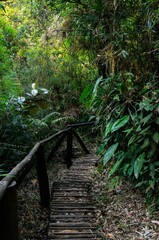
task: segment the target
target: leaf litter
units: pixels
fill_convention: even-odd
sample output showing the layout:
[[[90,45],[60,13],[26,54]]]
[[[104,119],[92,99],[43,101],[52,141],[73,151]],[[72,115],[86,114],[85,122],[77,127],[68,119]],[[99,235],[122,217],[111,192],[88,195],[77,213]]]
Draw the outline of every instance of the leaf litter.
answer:
[[[40,201],[40,197],[38,184],[38,180],[36,175],[36,171],[34,168],[25,178],[22,183],[18,188],[17,194],[18,202],[18,215],[19,233],[20,237],[19,240],[43,240],[48,239],[47,233],[48,231],[49,216],[50,212],[48,208],[42,208],[39,203]],[[52,187],[52,183],[56,180],[61,178],[62,174],[66,171],[67,171],[65,164],[61,163],[61,159],[57,159],[55,163],[54,164],[50,163],[48,167],[48,172],[49,182],[50,187]]]
[[[122,177],[115,176],[108,180],[108,174],[107,170],[104,170],[103,173],[99,173],[96,169],[93,173],[93,182],[91,192],[92,200],[96,208],[96,215],[99,226],[99,232],[102,238],[106,240],[112,239],[119,240],[159,240],[159,215],[157,211],[152,211],[152,208],[148,209],[144,202],[144,198],[141,192],[133,187],[129,182],[121,178]]]

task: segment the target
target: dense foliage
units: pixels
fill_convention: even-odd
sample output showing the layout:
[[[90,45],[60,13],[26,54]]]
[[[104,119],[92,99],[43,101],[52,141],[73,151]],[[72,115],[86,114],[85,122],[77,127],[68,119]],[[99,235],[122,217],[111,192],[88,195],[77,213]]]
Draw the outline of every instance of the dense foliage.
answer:
[[[93,95],[89,98],[91,85],[83,92],[82,99],[87,99],[87,103],[92,109],[97,118],[103,139],[101,144],[98,149],[98,153],[102,155],[103,162],[102,165],[105,166],[112,159],[114,163],[108,176],[112,175],[117,171],[123,174],[135,182],[138,187],[142,187],[147,194],[147,196],[151,196],[159,191],[158,185],[159,173],[158,149],[159,137],[158,127],[159,121],[158,111],[159,107],[158,98],[159,94],[158,73],[158,40],[159,34],[158,23],[159,11],[157,1],[148,1],[144,2],[138,1],[123,1],[119,3],[107,4],[103,3],[102,14],[103,18],[99,23],[104,27],[100,29],[100,34],[105,37],[105,45],[101,52],[101,57],[103,57],[109,66],[107,78],[99,77],[93,89]],[[111,28],[106,28],[106,22],[110,24]]]
[[[143,1],[104,1],[100,0],[84,1],[62,1],[58,0],[52,7],[56,6],[57,12],[60,8],[62,13],[66,18],[70,28],[78,31],[78,35],[77,40],[82,49],[90,49],[94,57],[94,62],[98,68],[99,76],[95,84],[89,81],[81,96],[81,100],[85,104],[87,109],[91,109],[92,114],[91,118],[96,118],[103,139],[101,144],[98,149],[98,153],[102,155],[102,165],[104,168],[110,160],[114,161],[109,176],[113,175],[117,171],[134,181],[135,185],[142,187],[149,197],[154,193],[158,191],[158,177],[159,173],[158,150],[159,135],[158,130],[159,121],[158,110],[159,109],[158,98],[159,87],[158,82],[158,39],[159,35],[158,20],[159,15],[158,2],[155,0]]]
[[[0,107],[0,116],[1,120],[0,129],[0,164],[11,165],[21,160],[36,140],[42,139],[61,128],[62,124],[66,125],[68,121],[76,121],[82,113],[79,106],[79,98],[87,79],[94,77],[95,69],[90,64],[91,54],[77,46],[72,46],[73,33],[69,33],[64,25],[64,18],[60,15],[59,11],[55,13],[49,1],[35,1],[19,0],[12,2],[2,2],[0,6]]]
[[[97,152],[102,156],[101,166],[104,167],[112,159],[112,166],[109,176],[117,172],[131,178],[136,185],[142,187],[148,196],[159,191],[158,183],[159,171],[158,151],[159,135],[158,129],[159,121],[159,104],[158,100],[159,92],[158,76],[159,50],[159,9],[157,0],[138,1],[132,0],[123,1],[99,0],[58,0],[54,1],[48,0],[37,1],[17,0],[11,3],[2,2],[0,10],[1,17],[0,22],[0,62],[0,93],[1,137],[2,153],[10,145],[11,150],[14,139],[16,139],[16,147],[20,142],[23,146],[21,151],[25,153],[25,148],[35,140],[43,137],[49,133],[47,129],[53,128],[58,119],[68,119],[66,115],[78,118],[84,118],[83,107],[85,106],[86,110],[85,115],[97,120],[97,126],[100,131],[102,140]],[[41,131],[36,135],[35,133]]]

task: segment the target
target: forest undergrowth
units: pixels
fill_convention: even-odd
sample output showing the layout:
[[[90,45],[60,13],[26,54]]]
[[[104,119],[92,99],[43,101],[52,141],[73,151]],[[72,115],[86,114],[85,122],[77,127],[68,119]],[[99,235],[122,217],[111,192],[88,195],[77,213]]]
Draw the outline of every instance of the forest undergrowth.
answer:
[[[111,239],[118,240],[159,240],[159,219],[158,212],[153,205],[149,205],[144,201],[144,197],[141,191],[133,187],[130,181],[123,178],[124,177],[115,176],[110,179],[108,179],[109,172],[106,168],[101,174],[96,169],[93,173],[92,196],[92,200],[97,209],[96,214],[97,221],[99,226],[99,231],[102,237],[102,239],[107,240]]]
[[[106,169],[101,173],[97,167],[94,167],[92,174],[92,179],[91,198],[93,203],[96,208],[95,213],[96,218],[99,228],[99,232],[103,240],[107,240],[111,239],[118,240],[159,240],[159,220],[158,211],[155,210],[155,206],[145,204],[142,192],[132,186],[130,182],[118,176],[108,179],[108,169]],[[48,209],[39,207],[39,192],[38,183],[35,170],[33,170],[26,178],[23,183],[18,189],[18,202],[19,224],[20,240],[37,240],[48,239],[47,232],[48,228],[49,216],[50,213]],[[62,154],[56,156],[57,158],[54,164],[50,163],[48,167],[48,173],[50,186],[52,186],[53,182],[59,180],[68,171],[63,161]],[[74,149],[78,156],[82,155],[77,146]],[[95,145],[91,144],[90,148],[95,150]]]
[[[49,215],[50,217],[50,210],[46,208],[41,207],[39,203],[40,199],[39,194],[39,189],[37,177],[35,169],[29,174],[27,176],[21,185],[18,189],[17,193],[18,201],[18,210],[19,234],[20,240],[43,240],[48,239],[47,235],[48,231]],[[64,164],[60,162],[64,160],[60,157],[57,157],[56,161],[54,163],[50,163],[48,167],[48,174],[50,189],[50,193],[52,186],[53,182],[58,180],[64,173],[67,169],[65,164]]]

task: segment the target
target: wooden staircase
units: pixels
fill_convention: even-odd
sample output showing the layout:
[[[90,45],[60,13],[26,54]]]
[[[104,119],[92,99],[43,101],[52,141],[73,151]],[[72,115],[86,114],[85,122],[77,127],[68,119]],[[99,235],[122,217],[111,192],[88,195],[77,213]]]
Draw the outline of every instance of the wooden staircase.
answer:
[[[48,232],[49,240],[58,239],[64,240],[68,239],[73,240],[87,239],[91,240],[96,239],[101,239],[98,235],[98,228],[94,214],[95,209],[91,202],[89,193],[92,180],[91,177],[91,170],[95,167],[95,163],[99,160],[96,155],[89,154],[79,158],[74,159],[72,167],[68,171],[59,182],[54,182],[53,187],[51,203],[51,211],[49,227]]]

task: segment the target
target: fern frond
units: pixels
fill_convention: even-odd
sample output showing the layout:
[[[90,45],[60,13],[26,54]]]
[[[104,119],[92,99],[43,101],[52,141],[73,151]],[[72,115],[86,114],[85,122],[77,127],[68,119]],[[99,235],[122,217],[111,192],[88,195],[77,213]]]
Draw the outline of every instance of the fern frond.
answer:
[[[40,120],[43,122],[47,123],[53,119],[51,118],[55,118],[55,116],[58,116],[62,115],[58,112],[53,112],[49,114],[42,119]]]
[[[76,118],[69,116],[63,116],[65,117],[61,117],[52,121],[51,123],[54,124],[61,122],[59,123],[63,122],[76,120],[74,119]]]

